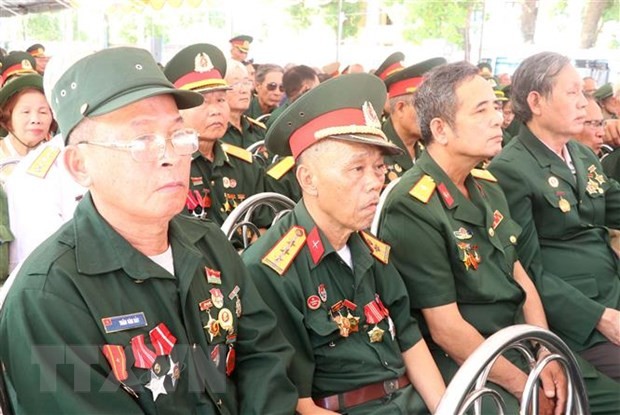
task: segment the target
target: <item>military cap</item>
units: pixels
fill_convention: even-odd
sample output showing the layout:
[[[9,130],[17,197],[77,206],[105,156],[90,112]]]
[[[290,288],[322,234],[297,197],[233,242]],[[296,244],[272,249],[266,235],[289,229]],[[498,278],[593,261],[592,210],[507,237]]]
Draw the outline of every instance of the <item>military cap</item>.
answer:
[[[447,63],[446,58],[438,57],[423,61],[414,65],[402,69],[395,72],[384,79],[384,81],[388,91],[388,96],[391,98],[401,95],[413,93],[423,81],[423,75],[431,69],[437,66]]]
[[[382,80],[385,80],[387,77],[404,68],[402,62],[406,56],[401,52],[395,52],[388,56],[379,67],[375,70],[374,75],[378,77]]]
[[[117,47],[102,50],[78,60],[65,71],[54,84],[49,101],[65,140],[80,121],[86,117],[106,114],[138,101],[167,93],[173,96],[179,109],[183,109],[201,105],[204,99],[201,95],[188,91],[177,90],[165,76],[150,53],[143,49],[132,47]]]
[[[29,53],[22,51],[14,51],[3,57],[0,63],[0,86],[2,86],[6,83],[8,79],[15,75],[36,73],[36,61]]]
[[[326,81],[301,96],[281,113],[267,132],[265,142],[268,150],[282,156],[292,156],[296,158],[305,150],[320,140],[326,138],[341,140],[378,146],[387,154],[400,154],[403,150],[388,141],[382,130],[375,108],[382,109],[386,99],[386,90],[382,81],[373,75],[362,73],[342,75]]]
[[[505,91],[501,88],[496,87],[494,88],[493,88],[495,96],[495,100],[498,101],[508,101],[509,99],[506,95]]]
[[[243,52],[247,52],[249,51],[249,47],[253,40],[253,37],[252,37],[248,35],[239,35],[230,39],[229,42],[238,49]]]
[[[204,43],[189,45],[177,53],[167,64],[164,69],[165,76],[173,83],[176,88],[184,90],[201,91],[224,90],[231,89],[224,78],[227,66],[226,59],[224,55],[220,49],[213,45]]]
[[[35,57],[45,57],[45,48],[42,44],[38,43],[36,43],[27,48],[26,51],[28,53],[32,56]]]
[[[610,82],[603,85],[596,90],[593,95],[596,100],[599,101],[605,100],[613,95],[613,91],[612,82],[611,84]]]

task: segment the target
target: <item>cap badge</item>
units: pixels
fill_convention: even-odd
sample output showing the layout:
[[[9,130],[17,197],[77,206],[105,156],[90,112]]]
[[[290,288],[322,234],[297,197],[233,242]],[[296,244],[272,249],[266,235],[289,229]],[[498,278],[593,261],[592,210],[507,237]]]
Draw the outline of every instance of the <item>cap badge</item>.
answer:
[[[32,66],[29,60],[25,59],[21,61],[22,68],[25,69],[32,69]]]
[[[365,101],[363,105],[362,104],[362,109],[366,125],[377,128],[381,129],[381,124],[376,112],[372,105],[369,101]]]
[[[197,54],[195,58],[195,66],[194,71],[200,73],[207,72],[213,69],[213,65],[210,60],[208,55],[206,53],[202,52],[198,54]]]

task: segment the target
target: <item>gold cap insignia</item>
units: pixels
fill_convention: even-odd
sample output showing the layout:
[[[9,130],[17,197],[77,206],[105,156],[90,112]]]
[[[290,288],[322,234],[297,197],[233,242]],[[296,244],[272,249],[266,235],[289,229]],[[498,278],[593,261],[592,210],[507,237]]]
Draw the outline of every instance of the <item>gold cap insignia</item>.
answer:
[[[381,127],[381,123],[379,119],[375,110],[372,105],[369,101],[365,101],[363,105],[362,104],[362,109],[366,125],[380,129]]]
[[[202,52],[198,54],[197,54],[195,58],[195,64],[194,71],[200,73],[207,72],[213,69],[213,65],[210,60],[208,55],[206,53]]]

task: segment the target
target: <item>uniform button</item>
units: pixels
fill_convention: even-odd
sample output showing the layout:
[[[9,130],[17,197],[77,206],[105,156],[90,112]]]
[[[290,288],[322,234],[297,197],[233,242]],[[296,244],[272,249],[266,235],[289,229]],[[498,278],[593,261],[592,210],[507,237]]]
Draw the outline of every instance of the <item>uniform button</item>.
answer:
[[[388,367],[389,365],[387,361],[385,361],[383,362],[384,366]]]
[[[140,284],[144,282],[144,280],[136,280],[134,281],[136,284]]]
[[[517,240],[516,236],[512,235],[509,237],[509,241],[513,244],[516,244]]]
[[[217,404],[218,407],[221,407],[222,405],[222,401],[223,400],[219,399],[216,404]]]
[[[197,344],[195,343],[192,344],[192,349],[196,350],[195,349],[197,348]]]
[[[329,343],[328,346],[331,348],[335,347],[335,343],[333,341]]]
[[[489,228],[489,231],[488,232],[491,237],[493,237],[495,234],[495,232],[493,228]]]

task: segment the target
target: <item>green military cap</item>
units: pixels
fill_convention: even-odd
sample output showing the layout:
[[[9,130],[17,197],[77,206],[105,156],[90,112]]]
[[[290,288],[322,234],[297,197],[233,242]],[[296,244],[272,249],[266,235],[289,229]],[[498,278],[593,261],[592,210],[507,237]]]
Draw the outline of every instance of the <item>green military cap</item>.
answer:
[[[338,76],[322,83],[304,94],[285,109],[268,130],[265,140],[267,150],[282,156],[292,155],[296,158],[307,148],[324,138],[328,138],[379,146],[387,154],[400,154],[403,150],[388,141],[382,130],[375,108],[382,109],[386,98],[386,90],[382,81],[375,76],[363,73],[357,73]]]
[[[253,37],[248,35],[239,35],[230,39],[229,42],[238,49],[242,51],[247,53],[249,50],[249,46],[252,42],[253,41]]]
[[[596,100],[599,101],[605,100],[613,95],[613,91],[612,82],[611,84],[610,82],[603,85],[596,90],[593,95]]]
[[[423,80],[423,75],[431,69],[437,66],[447,63],[446,59],[441,57],[435,57],[397,71],[387,77],[384,81],[388,91],[388,96],[391,98],[401,95],[412,93],[419,87]]]
[[[12,96],[21,91],[28,88],[32,88],[43,92],[43,77],[37,73],[35,69],[36,65],[33,58],[28,53],[20,51],[15,51],[4,57],[0,63],[0,76],[2,80],[2,86],[0,89],[0,107],[4,105]],[[0,135],[6,135],[6,131],[0,130]]]
[[[26,51],[28,53],[32,56],[35,57],[44,57],[45,55],[45,48],[42,44],[38,43],[36,43],[27,48]]]
[[[61,131],[66,141],[74,128],[86,117],[106,114],[138,101],[151,97],[166,94],[173,95],[179,109],[183,109],[201,105],[204,99],[201,95],[188,91],[177,90],[166,78],[150,53],[143,49],[132,47],[116,47],[102,50],[78,60],[65,71],[54,85],[49,100]]]
[[[224,78],[227,66],[226,59],[224,55],[220,49],[213,45],[203,43],[188,46],[181,50],[171,59],[165,67],[164,72],[167,78],[179,89],[197,91],[210,91],[231,89]]]
[[[374,72],[374,75],[378,77],[382,80],[384,80],[389,76],[398,71],[403,69],[404,67],[401,62],[406,58],[402,52],[395,52],[388,56],[382,63]]]

